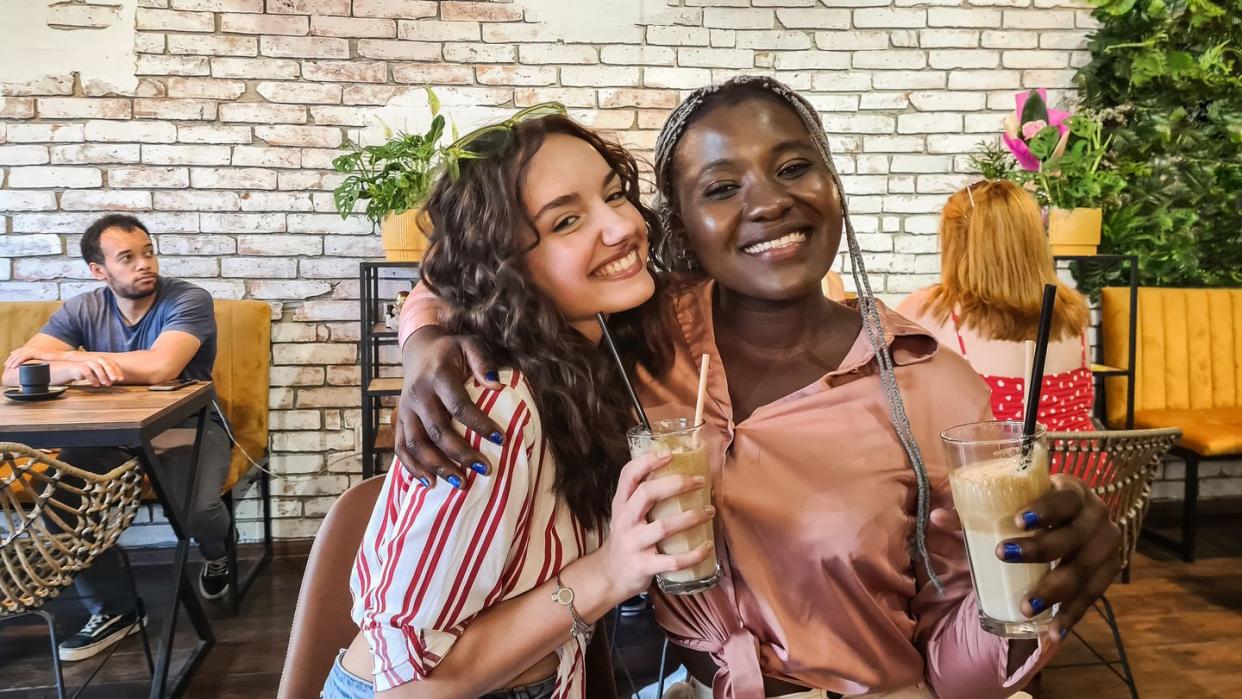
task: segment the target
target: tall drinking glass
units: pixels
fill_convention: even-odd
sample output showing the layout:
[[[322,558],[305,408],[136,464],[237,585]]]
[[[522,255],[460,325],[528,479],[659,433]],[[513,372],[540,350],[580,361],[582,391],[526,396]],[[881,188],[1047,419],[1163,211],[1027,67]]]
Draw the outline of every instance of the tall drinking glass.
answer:
[[[1026,617],[1021,610],[1021,601],[1052,568],[1049,563],[1008,563],[997,559],[996,548],[1001,541],[1030,535],[1015,524],[1015,518],[1024,506],[1050,491],[1049,464],[1045,428],[1039,424],[1033,436],[1024,438],[1020,421],[991,421],[961,425],[945,431],[941,436],[948,457],[949,477],[955,507],[962,523],[982,627],[988,632],[1007,638],[1037,638],[1050,622],[1053,610],[1048,610],[1033,618]]]
[[[649,516],[652,521],[694,510],[701,510],[711,504],[711,490],[712,476],[705,447],[700,432],[702,426],[696,426],[686,417],[653,422],[650,431],[641,426],[632,427],[627,433],[631,456],[636,458],[662,446],[671,453],[671,462],[652,473],[650,479],[679,474],[694,476],[701,475],[708,481],[705,487],[664,500],[654,506]],[[707,559],[693,567],[657,575],[657,584],[664,593],[676,595],[692,594],[712,587],[720,579],[720,569],[714,549]],[[662,554],[679,554],[691,551],[705,542],[713,540],[713,524],[711,520],[671,535],[658,543],[657,548]]]

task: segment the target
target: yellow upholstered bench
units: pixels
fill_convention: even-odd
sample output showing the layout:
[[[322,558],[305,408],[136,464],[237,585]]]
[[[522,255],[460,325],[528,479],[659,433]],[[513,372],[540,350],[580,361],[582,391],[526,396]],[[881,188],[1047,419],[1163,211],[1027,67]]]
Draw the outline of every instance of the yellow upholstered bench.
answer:
[[[1242,457],[1242,289],[1201,289],[1143,288],[1139,290],[1134,416],[1135,428],[1179,427],[1184,435],[1171,452],[1186,459],[1181,550],[1184,560],[1193,560],[1196,528],[1195,519],[1198,495],[1198,468],[1200,460]],[[1109,288],[1102,291],[1102,336],[1105,364],[1125,367],[1128,353],[1129,289]],[[1125,385],[1122,379],[1107,379],[1108,422],[1115,426],[1125,422]]]
[[[235,509],[235,500],[257,483],[260,489],[264,527],[263,554],[254,565],[239,581],[236,546],[229,546],[230,569],[235,578],[230,581],[230,600],[234,608],[250,586],[262,566],[270,559],[272,538],[269,476],[266,471],[268,438],[270,343],[270,307],[263,302],[251,300],[215,300],[214,307],[217,324],[217,354],[212,377],[219,404],[227,419],[237,445],[233,448],[229,473],[222,496],[232,515]],[[58,300],[45,302],[0,302],[0,360],[39,331],[61,304]],[[144,499],[154,500],[149,485],[144,490]],[[251,463],[251,459],[261,467],[256,469]]]

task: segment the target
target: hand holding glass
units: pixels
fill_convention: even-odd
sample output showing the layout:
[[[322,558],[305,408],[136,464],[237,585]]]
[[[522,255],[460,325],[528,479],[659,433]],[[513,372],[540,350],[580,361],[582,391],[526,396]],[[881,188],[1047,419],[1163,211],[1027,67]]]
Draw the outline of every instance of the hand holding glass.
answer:
[[[1024,506],[1051,491],[1046,434],[1043,426],[1038,426],[1033,437],[1023,437],[1021,423],[1016,421],[993,421],[960,425],[941,434],[948,458],[949,477],[955,507],[963,527],[972,577],[978,601],[981,624],[989,633],[1008,638],[1037,638],[1051,621],[1051,609],[1030,619],[1022,612],[1021,603],[1051,569],[1049,563],[1010,563],[997,559],[996,551],[1001,542],[1029,534],[1018,527],[1014,519]]]

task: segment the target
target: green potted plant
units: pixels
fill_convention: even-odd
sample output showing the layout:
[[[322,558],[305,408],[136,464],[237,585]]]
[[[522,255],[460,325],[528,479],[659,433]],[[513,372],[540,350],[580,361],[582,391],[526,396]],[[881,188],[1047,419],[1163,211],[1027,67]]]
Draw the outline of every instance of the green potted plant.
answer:
[[[1047,107],[1045,89],[1034,89],[1017,95],[1015,111],[1006,118],[1002,139],[1008,155],[999,148],[985,148],[975,155],[974,164],[987,176],[1004,177],[1028,186],[1047,210],[1049,242],[1054,254],[1071,255],[1094,255],[1100,243],[1102,213],[1100,205],[1125,186],[1120,175],[1101,166],[1108,147],[1108,139],[1104,138],[1100,121],[1088,113],[1073,114]]]
[[[430,222],[420,208],[429,194],[440,171],[445,151],[440,144],[447,122],[439,112],[439,101],[428,87],[427,92],[433,119],[425,134],[410,134],[392,131],[385,126],[386,143],[357,148],[332,160],[334,170],[349,175],[334,189],[334,204],[343,219],[352,213],[357,202],[366,201],[365,216],[381,229],[381,236],[387,259],[393,261],[419,261],[425,253]]]

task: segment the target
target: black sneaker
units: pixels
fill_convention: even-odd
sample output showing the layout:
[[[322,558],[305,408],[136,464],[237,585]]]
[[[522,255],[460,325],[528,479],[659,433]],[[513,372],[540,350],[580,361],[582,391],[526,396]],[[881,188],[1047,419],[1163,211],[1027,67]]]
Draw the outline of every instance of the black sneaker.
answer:
[[[227,556],[214,560],[205,560],[200,572],[199,581],[199,590],[202,597],[206,600],[213,600],[221,598],[229,592],[229,575],[228,560]]]
[[[106,650],[126,637],[140,630],[139,620],[136,612],[130,611],[120,614],[94,614],[78,632],[60,644],[58,650],[60,660],[68,662],[88,659]],[[144,617],[143,624],[147,623]]]

